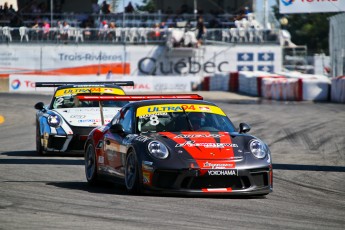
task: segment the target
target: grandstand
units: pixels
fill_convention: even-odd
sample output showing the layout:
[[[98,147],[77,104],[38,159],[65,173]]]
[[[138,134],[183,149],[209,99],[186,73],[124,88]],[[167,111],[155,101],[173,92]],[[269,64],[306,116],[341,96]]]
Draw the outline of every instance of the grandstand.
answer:
[[[166,44],[169,31],[177,28],[196,33],[197,18],[202,16],[207,29],[204,38],[206,44],[219,43],[279,43],[279,28],[267,28],[253,11],[253,1],[226,1],[198,0],[195,6],[192,1],[174,1],[154,0],[157,10],[150,12],[139,11],[134,9],[122,12],[103,12],[101,4],[95,11],[95,2],[78,0],[72,1],[51,1],[54,5],[49,5],[49,1],[39,0],[34,1],[18,0],[18,11],[3,11],[0,20],[0,43],[38,42],[43,43],[85,43],[121,44],[125,43],[138,44]]]

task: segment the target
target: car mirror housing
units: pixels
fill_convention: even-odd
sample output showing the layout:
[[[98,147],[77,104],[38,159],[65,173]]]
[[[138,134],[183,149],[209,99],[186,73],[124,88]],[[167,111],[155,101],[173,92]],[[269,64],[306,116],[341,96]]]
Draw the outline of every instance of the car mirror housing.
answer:
[[[44,108],[44,103],[43,102],[39,102],[35,104],[34,108],[38,110],[43,110]]]
[[[244,123],[240,123],[239,128],[240,129],[239,133],[245,133],[249,132],[251,128],[248,124]]]
[[[125,132],[123,126],[120,124],[113,124],[110,128],[109,130],[113,133],[122,134],[126,133]]]

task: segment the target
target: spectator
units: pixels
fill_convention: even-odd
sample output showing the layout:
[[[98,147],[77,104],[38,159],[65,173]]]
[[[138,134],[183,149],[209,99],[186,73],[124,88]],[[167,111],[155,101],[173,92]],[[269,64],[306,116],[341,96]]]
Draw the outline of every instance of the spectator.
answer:
[[[109,26],[106,20],[103,20],[100,26],[100,27],[98,35],[100,39],[106,39],[108,31]]]
[[[97,16],[100,12],[101,8],[98,4],[98,1],[97,0],[93,0],[92,7],[92,12],[93,14],[97,14]]]
[[[68,35],[70,27],[70,26],[67,21],[64,21],[63,24],[63,31],[61,35],[61,39],[64,40],[68,40],[69,35]]]
[[[129,2],[127,6],[125,8],[125,13],[133,13],[134,11],[134,9],[131,2]]]
[[[198,48],[202,43],[202,40],[204,36],[206,33],[206,28],[204,24],[203,18],[201,17],[199,17],[196,27],[197,27],[197,34],[198,46],[197,44]]]
[[[103,14],[109,14],[111,12],[110,9],[110,5],[104,0],[102,4],[101,10]]]
[[[43,38],[44,38],[48,39],[49,37],[50,25],[48,21],[46,20],[44,20],[43,29]]]
[[[110,22],[109,27],[109,31],[107,36],[108,40],[114,42],[116,38],[116,26],[115,22]]]

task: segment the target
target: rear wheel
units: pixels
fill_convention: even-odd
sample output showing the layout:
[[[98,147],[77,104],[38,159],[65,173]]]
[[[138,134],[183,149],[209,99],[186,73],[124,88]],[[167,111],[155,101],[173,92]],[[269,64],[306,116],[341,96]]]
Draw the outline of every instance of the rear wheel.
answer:
[[[142,189],[142,184],[140,180],[139,173],[139,169],[137,157],[134,151],[132,149],[128,154],[126,161],[125,170],[125,183],[126,187],[129,192],[137,194],[141,193]]]
[[[41,142],[41,138],[39,126],[37,124],[36,126],[36,151],[39,155],[43,155],[44,154],[43,149]]]
[[[96,159],[96,154],[94,146],[91,142],[87,146],[84,157],[85,159],[85,170],[86,178],[89,184],[92,185],[96,184],[98,181],[98,177]]]

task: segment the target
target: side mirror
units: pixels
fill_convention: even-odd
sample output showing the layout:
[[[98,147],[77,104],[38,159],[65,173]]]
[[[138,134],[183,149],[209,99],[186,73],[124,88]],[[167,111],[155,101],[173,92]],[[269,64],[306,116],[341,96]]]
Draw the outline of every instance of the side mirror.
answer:
[[[120,134],[124,134],[125,132],[123,126],[120,124],[115,124],[111,126],[109,130],[111,131],[109,132]]]
[[[249,132],[251,128],[248,124],[244,123],[240,123],[239,128],[240,129],[239,133],[245,133]]]
[[[43,102],[39,102],[35,104],[34,108],[38,110],[43,110],[44,108],[44,103]]]

